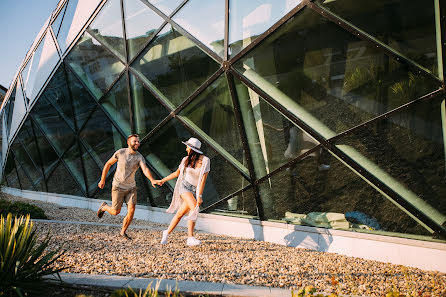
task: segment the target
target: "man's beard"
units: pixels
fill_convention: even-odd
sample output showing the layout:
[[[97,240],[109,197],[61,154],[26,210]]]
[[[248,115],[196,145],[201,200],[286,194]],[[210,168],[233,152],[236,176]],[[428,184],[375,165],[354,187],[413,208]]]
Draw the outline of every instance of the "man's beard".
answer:
[[[140,146],[135,146],[137,145],[133,146],[130,146],[133,151],[138,151],[139,147]],[[135,149],[135,147],[136,147],[136,148]]]

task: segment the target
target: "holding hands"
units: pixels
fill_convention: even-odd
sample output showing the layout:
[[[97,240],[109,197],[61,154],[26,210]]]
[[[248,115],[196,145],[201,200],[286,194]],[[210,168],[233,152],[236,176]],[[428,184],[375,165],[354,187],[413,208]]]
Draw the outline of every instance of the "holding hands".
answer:
[[[160,180],[155,180],[153,179],[152,178],[151,183],[154,188],[156,188],[156,185],[161,186],[164,184],[164,181]]]

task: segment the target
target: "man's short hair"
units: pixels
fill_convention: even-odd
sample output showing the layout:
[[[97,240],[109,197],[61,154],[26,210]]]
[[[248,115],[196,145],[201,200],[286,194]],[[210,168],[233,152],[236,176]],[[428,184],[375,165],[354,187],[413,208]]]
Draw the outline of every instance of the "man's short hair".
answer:
[[[139,138],[139,135],[137,134],[132,134],[128,136],[127,139],[128,140],[133,137],[135,137]]]

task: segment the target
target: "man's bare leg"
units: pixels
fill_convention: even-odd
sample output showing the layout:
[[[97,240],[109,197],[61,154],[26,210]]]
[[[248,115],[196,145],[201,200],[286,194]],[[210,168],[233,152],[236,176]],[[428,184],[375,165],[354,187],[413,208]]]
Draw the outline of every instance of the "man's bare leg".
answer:
[[[126,216],[124,217],[122,229],[120,234],[123,235],[127,232],[126,231],[131,223],[132,222],[135,210],[135,204],[128,204],[127,207],[128,207],[128,211]]]
[[[119,214],[121,210],[121,208],[115,209],[107,205],[104,205],[102,208],[102,210],[107,212],[112,215],[115,216]]]

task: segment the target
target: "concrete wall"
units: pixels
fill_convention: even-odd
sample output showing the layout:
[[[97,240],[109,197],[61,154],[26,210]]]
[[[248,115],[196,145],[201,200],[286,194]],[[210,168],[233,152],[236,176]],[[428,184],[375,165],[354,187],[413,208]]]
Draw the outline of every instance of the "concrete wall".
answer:
[[[196,229],[206,232],[265,241],[289,246],[339,254],[419,268],[426,270],[435,270],[446,273],[446,243],[440,243],[394,237],[328,229],[269,222],[209,214],[200,214],[197,222]],[[21,190],[13,188],[3,187],[3,192],[29,199],[50,202],[65,206],[77,207],[96,211],[104,200],[100,200],[67,195]],[[138,205],[135,212],[135,218],[160,223],[169,223],[173,215],[165,213],[165,209]],[[183,220],[180,226],[186,226]]]

